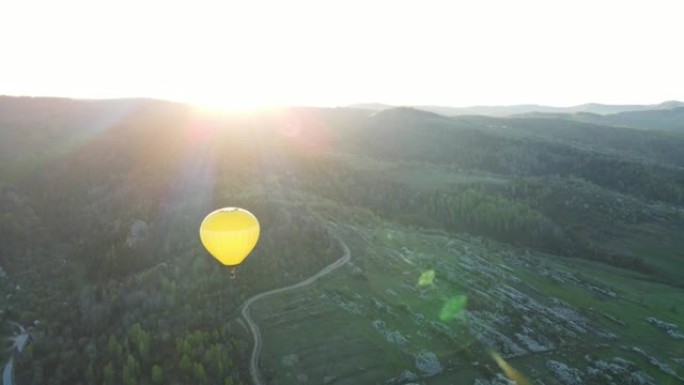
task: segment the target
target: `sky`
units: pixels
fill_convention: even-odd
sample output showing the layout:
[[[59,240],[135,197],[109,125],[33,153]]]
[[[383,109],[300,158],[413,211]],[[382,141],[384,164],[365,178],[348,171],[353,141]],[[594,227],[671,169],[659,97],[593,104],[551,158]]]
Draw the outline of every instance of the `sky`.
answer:
[[[681,52],[684,4],[680,1],[544,0],[411,1],[391,0],[283,0],[279,1],[139,0],[1,0],[0,5],[0,95],[63,96],[81,98],[149,97],[205,104],[216,107],[252,107],[288,104],[320,106],[335,106],[361,102],[375,102],[399,105],[438,105],[451,106],[533,104],[568,106],[591,102],[614,104],[645,104],[684,99],[684,56]]]

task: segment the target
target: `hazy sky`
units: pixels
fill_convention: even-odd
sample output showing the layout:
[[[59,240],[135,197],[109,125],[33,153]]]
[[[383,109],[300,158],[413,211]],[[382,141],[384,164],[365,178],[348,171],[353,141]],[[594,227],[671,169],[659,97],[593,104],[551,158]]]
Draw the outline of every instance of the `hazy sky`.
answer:
[[[280,1],[242,0],[238,1],[54,0],[1,0],[0,5],[0,94],[84,97],[115,97],[144,96],[231,106],[249,106],[267,104],[340,105],[357,102],[380,102],[394,104],[480,105],[535,103],[564,106],[591,102],[614,103],[654,103],[671,99],[684,100],[684,55],[682,51],[684,1],[543,0],[459,1],[344,0]]]

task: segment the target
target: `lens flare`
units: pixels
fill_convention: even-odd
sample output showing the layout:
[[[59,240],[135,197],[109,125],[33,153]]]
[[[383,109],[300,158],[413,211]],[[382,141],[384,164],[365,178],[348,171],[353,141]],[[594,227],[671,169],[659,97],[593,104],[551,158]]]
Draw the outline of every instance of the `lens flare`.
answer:
[[[420,274],[420,276],[418,282],[418,286],[422,287],[426,286],[430,286],[434,285],[435,274],[435,270],[428,270]]]
[[[509,380],[514,381],[518,385],[532,385],[531,381],[525,377],[525,376],[515,369],[501,357],[501,355],[496,352],[490,352],[490,354],[504,373]]]
[[[446,301],[441,310],[439,316],[440,320],[445,321],[451,321],[457,319],[461,319],[467,303],[467,295],[458,295],[453,297]]]

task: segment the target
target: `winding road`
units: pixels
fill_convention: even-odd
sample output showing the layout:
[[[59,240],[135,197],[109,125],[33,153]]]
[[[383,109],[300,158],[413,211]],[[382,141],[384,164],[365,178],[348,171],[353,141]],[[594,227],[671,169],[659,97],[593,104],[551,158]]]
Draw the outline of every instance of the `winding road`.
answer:
[[[350,260],[351,256],[350,250],[345,242],[336,235],[333,235],[343,248],[343,255],[337,260],[320,271],[316,274],[296,284],[272,290],[255,295],[246,300],[242,306],[241,313],[242,317],[246,320],[249,329],[253,337],[254,343],[249,365],[249,370],[253,385],[264,385],[260,378],[259,363],[259,357],[262,344],[262,340],[260,331],[257,325],[250,316],[249,311],[250,306],[255,302],[261,299],[272,295],[307,286],[322,277],[328,274],[346,263]]]

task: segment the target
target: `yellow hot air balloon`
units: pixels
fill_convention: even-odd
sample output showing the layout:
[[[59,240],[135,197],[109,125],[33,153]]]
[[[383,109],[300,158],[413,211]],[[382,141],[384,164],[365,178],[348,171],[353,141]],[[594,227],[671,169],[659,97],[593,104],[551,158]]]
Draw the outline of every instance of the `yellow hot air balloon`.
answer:
[[[259,238],[260,228],[257,218],[250,212],[240,208],[230,207],[217,210],[207,215],[201,223],[199,233],[201,242],[210,254],[224,265],[231,267],[231,276],[234,277],[237,266],[245,259],[255,246]]]

